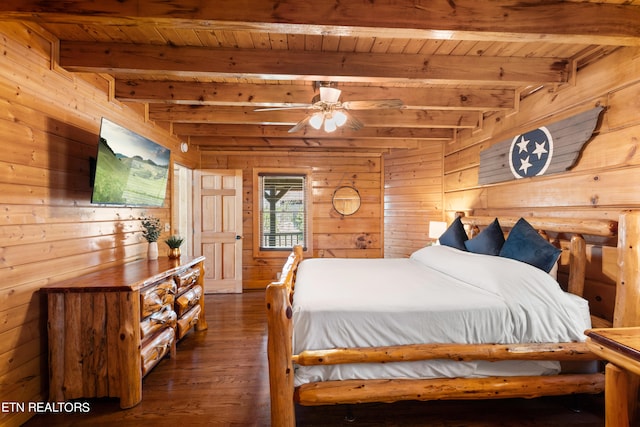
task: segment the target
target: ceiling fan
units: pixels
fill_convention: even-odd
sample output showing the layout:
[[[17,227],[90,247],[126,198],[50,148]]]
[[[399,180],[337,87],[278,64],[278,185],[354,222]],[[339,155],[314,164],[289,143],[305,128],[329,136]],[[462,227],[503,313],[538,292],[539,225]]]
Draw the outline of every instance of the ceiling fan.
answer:
[[[291,133],[301,130],[308,124],[315,129],[323,128],[327,132],[333,132],[339,127],[346,126],[354,130],[360,130],[364,125],[357,119],[348,113],[346,110],[361,110],[380,109],[401,108],[405,104],[399,99],[367,100],[341,102],[339,99],[342,91],[332,86],[319,86],[319,95],[314,96],[311,104],[302,106],[295,106],[277,107],[256,109],[255,111],[269,111],[289,109],[304,109],[313,111],[313,113],[307,116],[287,131]]]

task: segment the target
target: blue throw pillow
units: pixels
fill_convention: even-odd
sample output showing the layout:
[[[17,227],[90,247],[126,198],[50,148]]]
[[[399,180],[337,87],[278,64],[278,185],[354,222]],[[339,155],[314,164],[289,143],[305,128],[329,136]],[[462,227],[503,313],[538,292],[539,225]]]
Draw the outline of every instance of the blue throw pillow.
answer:
[[[461,221],[460,217],[457,217],[444,233],[440,236],[439,240],[440,244],[466,251],[465,243],[468,239],[464,226]]]
[[[505,243],[504,234],[496,217],[494,221],[473,238],[464,242],[466,249],[470,252],[491,255],[499,255],[504,243]]]
[[[518,260],[529,264],[541,269],[547,273],[552,269],[562,251],[548,242],[542,237],[538,233],[526,220],[520,218],[510,232],[499,254],[500,256]]]

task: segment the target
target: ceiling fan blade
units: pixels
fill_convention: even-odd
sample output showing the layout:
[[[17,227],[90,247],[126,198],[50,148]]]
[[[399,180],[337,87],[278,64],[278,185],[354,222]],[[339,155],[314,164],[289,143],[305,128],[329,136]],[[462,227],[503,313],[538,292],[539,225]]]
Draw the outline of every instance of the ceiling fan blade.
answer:
[[[292,133],[297,132],[303,129],[307,124],[311,118],[311,116],[308,116],[299,122],[294,126],[288,130],[288,133]]]
[[[346,125],[345,123],[345,127],[347,127],[351,129],[356,131],[361,129],[364,127],[363,123],[351,115],[348,115],[348,119]]]
[[[275,107],[269,107],[254,109],[255,112],[264,111],[274,111],[283,110],[304,109],[309,109],[314,108],[314,105],[310,104],[306,105],[289,106]]]
[[[343,108],[350,110],[382,109],[399,108],[403,107],[404,105],[403,101],[399,99],[385,99],[383,100],[377,100],[355,101],[348,101],[341,104]]]

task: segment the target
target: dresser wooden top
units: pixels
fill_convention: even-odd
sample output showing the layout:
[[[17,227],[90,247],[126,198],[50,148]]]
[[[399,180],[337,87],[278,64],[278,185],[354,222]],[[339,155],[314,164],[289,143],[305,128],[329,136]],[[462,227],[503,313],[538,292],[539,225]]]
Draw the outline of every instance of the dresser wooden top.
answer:
[[[640,327],[625,327],[621,328],[606,328],[590,329],[585,332],[588,337],[593,341],[616,352],[636,361],[640,361]]]
[[[55,283],[41,288],[42,292],[48,293],[59,292],[87,292],[104,291],[111,292],[137,290],[174,274],[186,267],[190,267],[204,260],[206,257],[191,257],[183,256],[179,259],[170,259],[166,257],[161,257],[157,260],[151,261],[145,259],[126,263]]]

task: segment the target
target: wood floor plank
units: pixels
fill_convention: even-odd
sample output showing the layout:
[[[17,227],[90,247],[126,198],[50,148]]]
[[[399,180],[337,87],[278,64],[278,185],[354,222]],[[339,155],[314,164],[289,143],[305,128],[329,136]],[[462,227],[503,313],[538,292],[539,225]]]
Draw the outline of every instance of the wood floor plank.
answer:
[[[136,426],[173,427],[213,425],[228,426],[269,426],[270,409],[266,349],[266,320],[263,292],[248,292],[243,294],[219,294],[205,296],[209,330],[200,332],[192,331],[178,344],[179,348],[175,359],[165,358],[143,380],[143,401],[132,409],[121,410],[117,399],[93,399],[89,401],[91,408],[90,413],[36,415],[24,426],[114,426],[123,427]],[[604,425],[604,404],[602,395],[572,397],[452,402],[445,401],[384,403],[350,406],[296,407],[298,426],[337,426],[341,425],[374,426],[427,426],[431,427],[462,426],[482,427],[495,426],[541,427],[560,426],[600,427]],[[346,421],[347,415],[355,416],[355,422]]]

